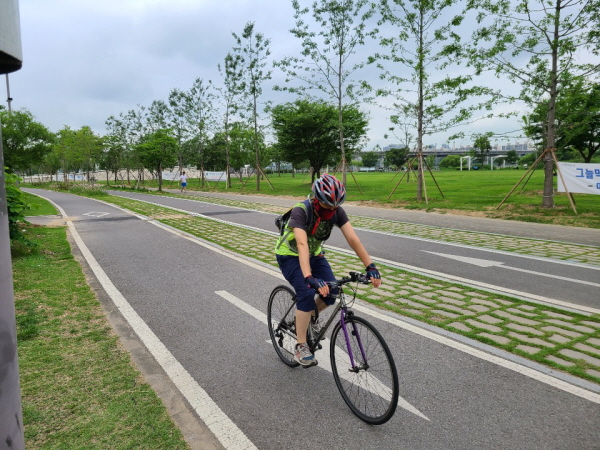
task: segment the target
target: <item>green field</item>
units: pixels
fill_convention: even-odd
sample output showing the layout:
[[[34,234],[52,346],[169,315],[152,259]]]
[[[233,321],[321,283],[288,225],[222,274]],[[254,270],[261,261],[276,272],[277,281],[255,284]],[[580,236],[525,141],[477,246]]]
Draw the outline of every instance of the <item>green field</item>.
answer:
[[[416,197],[417,186],[413,176],[410,181],[404,172],[349,172],[347,176],[348,201],[385,207],[411,209],[534,222],[596,228],[600,228],[600,195],[574,194],[578,215],[572,211],[567,195],[561,193],[555,195],[555,207],[551,209],[541,207],[544,171],[538,170],[529,174],[498,210],[499,205],[525,174],[524,170],[506,170],[459,171],[455,170],[434,171],[432,176],[427,172],[425,179],[428,202],[417,202]],[[228,192],[237,193],[302,197],[310,192],[311,179],[309,174],[275,174],[266,175],[273,188],[266,179],[262,179],[260,192],[256,191],[256,179],[252,177],[242,183],[236,178],[232,178],[232,187]],[[188,179],[188,190],[197,190],[226,192],[224,182],[208,182],[203,190],[198,179]],[[177,189],[177,181],[165,180],[163,189]],[[157,188],[157,181],[147,181],[144,187]],[[405,178],[398,184],[403,174]]]

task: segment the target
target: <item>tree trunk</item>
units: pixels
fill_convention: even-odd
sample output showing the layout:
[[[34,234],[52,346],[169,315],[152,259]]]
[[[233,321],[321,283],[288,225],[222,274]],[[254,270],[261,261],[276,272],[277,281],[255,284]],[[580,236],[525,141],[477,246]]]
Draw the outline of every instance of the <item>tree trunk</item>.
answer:
[[[342,53],[341,51],[339,56],[340,60],[339,64],[338,83],[338,119],[339,129],[340,145],[341,153],[342,175],[342,182],[345,187],[347,179],[346,163],[346,159],[344,141],[343,119],[342,102],[342,75],[341,71],[342,65]]]
[[[422,166],[423,160],[422,156],[423,134],[423,126],[424,90],[423,86],[424,82],[424,58],[423,54],[424,50],[423,45],[423,23],[424,15],[422,9],[420,12],[419,39],[418,53],[419,61],[419,83],[418,92],[418,117],[417,150],[418,169],[417,182],[417,201],[420,202],[423,200],[423,173]]]
[[[554,179],[553,175],[554,171],[554,163],[551,152],[555,150],[556,134],[555,114],[557,91],[557,84],[558,46],[561,6],[561,0],[556,0],[556,13],[554,17],[554,25],[555,25],[552,44],[552,56],[550,77],[551,81],[550,88],[550,97],[548,105],[547,126],[547,149],[553,149],[546,153],[544,159],[544,183],[542,203],[542,207],[549,208],[554,208]]]
[[[161,164],[159,161],[157,168],[158,189],[159,192],[162,192],[162,169]]]

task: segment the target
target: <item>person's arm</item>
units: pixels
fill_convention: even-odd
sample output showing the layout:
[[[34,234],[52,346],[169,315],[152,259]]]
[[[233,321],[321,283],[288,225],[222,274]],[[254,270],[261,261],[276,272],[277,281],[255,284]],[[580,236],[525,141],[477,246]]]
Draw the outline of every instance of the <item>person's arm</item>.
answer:
[[[345,238],[350,246],[361,260],[366,268],[373,264],[372,260],[369,255],[367,251],[350,223],[351,222],[347,222],[340,228]],[[371,280],[374,287],[379,287],[381,283],[381,279],[371,277]]]
[[[297,247],[300,266],[302,273],[304,278],[312,277],[312,273],[310,265],[310,255],[308,243],[308,239],[306,231],[302,228],[294,227],[293,230],[296,242]],[[326,284],[325,286],[319,288],[318,290],[321,295],[325,297],[329,294],[329,288]]]

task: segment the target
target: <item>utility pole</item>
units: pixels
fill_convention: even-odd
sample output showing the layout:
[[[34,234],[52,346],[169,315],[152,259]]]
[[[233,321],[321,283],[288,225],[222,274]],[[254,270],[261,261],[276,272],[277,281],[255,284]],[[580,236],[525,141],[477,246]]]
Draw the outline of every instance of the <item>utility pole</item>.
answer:
[[[4,165],[2,141],[2,129],[0,123],[0,448],[19,450],[25,450],[17,348],[14,298],[6,190],[5,186]],[[18,0],[1,0],[0,5],[0,74],[7,74],[20,69],[22,65],[22,49],[21,44]],[[9,112],[11,98],[9,94]]]
[[[10,91],[9,78],[8,73],[6,73],[6,77],[7,95],[8,113],[11,114],[11,103],[13,99],[12,98],[10,95]]]

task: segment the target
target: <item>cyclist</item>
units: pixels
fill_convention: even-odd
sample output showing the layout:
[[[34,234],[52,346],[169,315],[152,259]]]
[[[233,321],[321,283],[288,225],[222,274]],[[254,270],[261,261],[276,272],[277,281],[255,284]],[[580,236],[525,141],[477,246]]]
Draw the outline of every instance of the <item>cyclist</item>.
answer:
[[[313,366],[318,363],[308,347],[306,336],[315,308],[321,311],[335,302],[326,283],[335,279],[332,269],[324,255],[323,244],[329,237],[334,226],[338,226],[348,243],[366,267],[366,272],[374,287],[379,287],[381,283],[380,274],[350,223],[347,214],[341,206],[346,196],[346,190],[342,183],[331,175],[325,174],[312,184],[312,199],[294,205],[289,219],[276,245],[276,257],[280,268],[284,276],[294,289],[297,297],[296,324],[297,341],[294,358],[299,363],[305,366]]]

